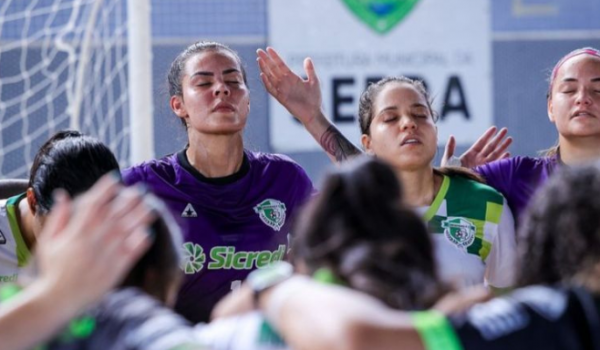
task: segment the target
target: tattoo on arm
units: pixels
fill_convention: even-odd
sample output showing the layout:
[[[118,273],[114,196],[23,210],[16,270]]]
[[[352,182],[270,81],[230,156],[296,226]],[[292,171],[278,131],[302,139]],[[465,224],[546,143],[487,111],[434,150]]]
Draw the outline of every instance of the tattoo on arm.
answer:
[[[349,141],[345,137],[335,126],[331,125],[321,136],[319,142],[320,144],[327,153],[331,155],[335,158],[336,162],[341,162],[346,160],[351,157],[361,154],[362,152]]]

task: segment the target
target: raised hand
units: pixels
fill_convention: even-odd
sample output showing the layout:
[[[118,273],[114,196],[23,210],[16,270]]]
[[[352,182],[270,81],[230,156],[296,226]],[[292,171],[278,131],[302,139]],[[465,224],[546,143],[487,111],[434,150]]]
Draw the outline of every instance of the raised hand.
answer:
[[[506,151],[513,141],[511,137],[506,137],[508,132],[506,128],[502,128],[496,134],[497,128],[492,126],[464,153],[458,159],[463,167],[471,168],[485,164],[496,160],[510,157],[510,153]],[[456,165],[451,163],[450,159],[454,157],[456,142],[454,137],[451,135],[446,144],[444,154],[441,161],[441,166]]]
[[[322,106],[322,98],[319,83],[312,60],[308,57],[304,61],[304,70],[308,78],[304,79],[293,73],[273,48],[268,47],[266,51],[257,49],[258,61],[261,72],[260,77],[268,92],[294,116],[301,121],[306,129],[320,145],[334,163],[340,163],[353,156],[357,155],[362,152],[344,137],[339,131],[325,116]]]
[[[0,304],[0,336],[3,350],[31,348],[49,338],[80,312],[102,297],[107,291],[117,285],[138,259],[149,248],[151,241],[147,231],[148,224],[157,217],[140,191],[133,188],[123,189],[116,177],[105,176],[88,192],[72,201],[65,192],[55,195],[55,203],[38,240],[35,256],[40,276],[22,292],[7,302]]]
[[[303,79],[291,70],[273,48],[268,47],[266,51],[261,49],[257,50],[257,59],[261,73],[260,76],[263,83],[268,92],[294,116],[302,122],[305,126],[309,124],[322,113],[321,109],[322,99],[319,83],[312,60],[309,58],[304,59],[304,68],[307,78]]]
[[[146,203],[142,194],[135,188],[123,188],[115,177],[105,176],[88,192],[72,201],[64,193],[58,197],[55,205],[40,236],[36,257],[40,273],[40,280],[46,280],[64,294],[72,293],[69,304],[75,308],[83,307],[100,298],[106,292],[118,284],[142,254],[146,251],[150,244],[147,227],[156,217],[151,206]]]

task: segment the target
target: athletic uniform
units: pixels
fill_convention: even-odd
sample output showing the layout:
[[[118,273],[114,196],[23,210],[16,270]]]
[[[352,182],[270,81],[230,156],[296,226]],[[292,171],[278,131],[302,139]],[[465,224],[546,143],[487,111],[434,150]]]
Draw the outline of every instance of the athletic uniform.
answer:
[[[285,156],[245,151],[242,166],[236,174],[222,178],[206,178],[190,165],[184,151],[160,159],[144,163],[125,170],[123,174],[124,181],[128,184],[143,182],[152,192],[165,201],[182,228],[184,244],[182,248],[185,260],[181,266],[186,276],[177,301],[176,310],[194,323],[207,321],[211,310],[218,300],[241,283],[252,269],[263,267],[274,261],[284,259],[289,246],[291,219],[313,190],[312,183],[302,168]]]
[[[582,289],[568,289],[534,286],[517,290],[507,296],[474,306],[464,314],[450,317],[449,320],[435,312],[413,313],[413,320],[427,350],[470,350],[523,349],[528,350],[537,349],[560,350],[600,349],[600,297],[591,295]]]
[[[435,253],[441,278],[445,281],[453,283],[459,287],[483,283],[487,268],[486,282],[490,285],[499,288],[511,287],[514,283],[515,265],[517,255],[514,222],[510,211],[503,196],[490,187],[462,176],[444,176],[442,184],[431,206],[419,208],[427,222],[434,241]]]
[[[26,195],[24,194],[0,201],[0,285],[4,283],[12,283],[16,282],[20,271],[25,266],[30,255],[30,252],[26,245],[16,219],[16,208],[20,200]]]
[[[199,324],[195,326],[195,336],[198,342],[203,344],[213,350],[280,350],[289,349],[283,340],[264,318],[261,312],[255,311],[255,312],[243,314],[216,320],[208,324]]]
[[[98,350],[112,349],[119,350],[174,350],[203,349],[193,335],[192,328],[186,320],[160,304],[157,300],[134,288],[126,288],[108,294],[101,302],[70,322],[67,326],[50,341],[36,348],[46,350],[69,350],[73,349]],[[13,286],[4,286],[0,291],[0,296],[10,297],[19,291]]]
[[[545,183],[557,167],[561,164],[559,156],[555,155],[556,156],[535,158],[525,157],[516,157],[504,159],[486,164],[476,168],[475,171],[482,175],[486,180],[487,184],[494,188],[503,194],[512,210],[517,223],[521,220],[528,203],[538,188]]]

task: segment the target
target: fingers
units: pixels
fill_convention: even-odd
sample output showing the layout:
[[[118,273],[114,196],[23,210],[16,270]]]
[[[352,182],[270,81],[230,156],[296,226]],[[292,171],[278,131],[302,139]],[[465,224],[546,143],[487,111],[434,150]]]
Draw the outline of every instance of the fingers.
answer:
[[[513,140],[511,137],[507,137],[509,138],[504,139],[500,145],[497,145],[497,143],[492,146],[493,151],[489,152],[489,154],[486,154],[485,151],[483,153],[489,160],[490,161],[498,159],[503,159],[505,154],[507,154],[506,150],[507,150],[510,145],[512,144]],[[499,134],[495,137],[497,138],[500,134]],[[499,138],[497,142],[501,141],[500,140]]]
[[[257,51],[259,66],[262,72],[266,74],[269,79],[273,82],[277,81],[282,77],[288,74],[293,74],[289,68],[285,63],[279,56],[272,48],[267,48],[267,52],[259,48]]]
[[[274,72],[277,74],[282,75],[293,74],[293,73],[289,67],[284,61],[272,47],[267,47],[267,52],[272,61],[274,65]]]
[[[306,73],[308,82],[311,83],[315,83],[318,85],[319,81],[314,65],[314,64],[311,58],[307,57],[304,61],[304,69]]]
[[[138,228],[129,235],[121,247],[121,251],[125,256],[127,260],[125,263],[130,266],[134,263],[148,250],[152,243],[152,236],[151,238],[146,229]],[[127,267],[125,271],[129,270]]]
[[[504,158],[509,156],[507,150],[514,140],[510,137],[506,137],[508,133],[507,128],[502,128],[496,134],[497,128],[494,126],[488,129],[465,153],[461,158],[467,157],[471,161],[468,166],[472,167],[487,163],[496,160]]]
[[[147,191],[138,185],[135,186],[123,188],[119,191],[118,195],[114,197],[113,201],[110,205],[109,212],[107,212],[107,216],[113,220],[117,220],[123,218],[121,217],[130,215],[130,212],[137,208],[144,199],[144,195]]]
[[[152,221],[156,219],[156,214],[146,195],[138,188],[132,187],[127,188],[123,188],[121,192],[113,201],[109,209],[105,212],[105,216],[102,218],[101,223],[97,225],[98,239],[102,244],[121,243],[133,232],[141,228],[145,230]]]
[[[447,166],[448,161],[454,154],[456,143],[454,136],[451,135],[446,143],[444,153],[442,157],[441,164],[442,167]]]
[[[281,84],[280,76],[275,70],[275,65],[269,56],[265,51],[259,49],[257,52],[258,56],[257,61],[259,66],[260,72],[260,77],[263,84],[267,90],[271,95],[277,99],[279,99],[280,91],[279,87]]]
[[[487,143],[483,148],[481,152],[483,157],[484,156],[486,157],[490,154],[497,149],[499,143],[503,140],[507,133],[508,132],[506,128],[502,128],[490,141],[489,138]],[[503,151],[498,154],[505,152]]]
[[[472,150],[477,152],[481,152],[488,143],[489,139],[494,135],[497,129],[495,126],[493,126],[489,128],[484,133],[472,146],[469,150],[470,151]]]
[[[259,64],[259,68],[261,72],[269,76],[270,77],[274,77],[274,71],[273,73],[274,64],[269,56],[266,52],[261,49],[257,49],[257,56],[258,54],[257,60]]]
[[[277,99],[279,92],[273,82],[274,78],[270,75],[266,69],[267,68],[263,68],[264,63],[259,57],[258,62],[261,71],[260,76],[260,78],[267,91],[273,96]]]

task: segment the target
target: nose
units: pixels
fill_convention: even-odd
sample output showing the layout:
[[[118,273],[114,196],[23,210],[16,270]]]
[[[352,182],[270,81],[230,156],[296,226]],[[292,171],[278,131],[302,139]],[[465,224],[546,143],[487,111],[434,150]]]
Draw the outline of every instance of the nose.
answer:
[[[214,95],[217,96],[223,95],[227,96],[230,95],[231,92],[228,85],[224,82],[219,82],[215,83]]]
[[[414,119],[415,118],[413,118],[409,116],[402,116],[400,119],[400,126],[402,131],[411,130],[415,130],[417,127],[417,125]]]
[[[586,105],[590,105],[592,102],[591,93],[588,89],[582,88],[578,93],[576,99],[576,104],[580,105],[581,104]]]

